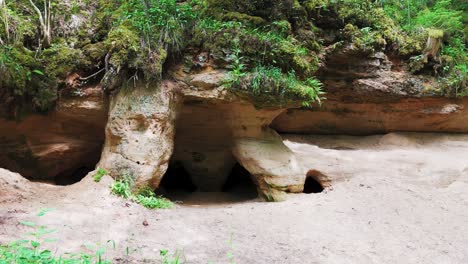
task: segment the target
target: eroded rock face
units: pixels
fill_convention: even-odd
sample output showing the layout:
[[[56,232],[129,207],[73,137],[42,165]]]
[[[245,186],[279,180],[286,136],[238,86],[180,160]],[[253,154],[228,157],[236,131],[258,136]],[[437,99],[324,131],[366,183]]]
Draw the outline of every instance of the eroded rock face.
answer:
[[[312,110],[298,109],[291,109],[280,116],[273,122],[272,127],[282,133],[323,134],[338,134],[365,135],[398,131],[417,132],[445,132],[468,133],[468,99],[426,98],[420,98],[402,99],[396,102],[388,103],[346,103],[337,98],[329,98],[322,106]]]
[[[176,144],[173,160],[181,162],[185,168],[192,176],[195,185],[204,191],[220,191],[234,165],[238,162],[251,173],[253,180],[257,185],[261,194],[272,200],[280,200],[279,193],[270,194],[269,182],[263,178],[268,177],[274,177],[279,175],[276,169],[290,163],[291,159],[284,158],[280,151],[287,151],[280,137],[272,130],[268,126],[274,118],[284,111],[283,109],[256,109],[251,103],[234,98],[230,98],[224,93],[215,90],[214,93],[220,95],[219,100],[204,101],[203,97],[205,92],[201,94],[194,90],[185,90],[185,96],[184,105],[177,121]],[[272,154],[268,151],[246,152],[244,147],[246,142],[252,143],[254,148],[263,146],[262,143],[267,141],[281,150],[275,154],[279,158],[271,160]],[[255,166],[251,155],[255,155],[256,161],[270,159],[271,168],[263,165],[262,170]]]
[[[468,133],[468,98],[453,99],[437,96],[430,90],[437,85],[433,78],[425,76],[416,76],[409,73],[397,62],[391,62],[384,53],[371,54],[367,57],[357,53],[351,47],[328,57],[326,66],[321,71],[321,78],[326,86],[327,98],[321,106],[317,106],[312,109],[290,109],[275,120],[271,126],[280,133],[327,134],[340,134],[363,135],[400,131],[423,132],[445,132]]]
[[[80,89],[80,96],[64,95],[58,102],[55,110],[47,114],[30,114],[18,121],[0,118],[0,168],[5,168],[17,172],[30,179],[53,181],[60,175],[71,175],[80,168],[93,168],[100,158],[100,153],[104,140],[104,129],[107,117],[107,110],[105,98],[99,85]]]
[[[328,177],[312,163],[307,163],[287,146],[277,132],[283,133],[368,134],[396,131],[447,132],[468,132],[468,99],[451,99],[440,97],[428,97],[426,88],[432,84],[432,79],[411,75],[388,59],[385,54],[378,53],[365,57],[351,49],[346,49],[330,56],[326,67],[321,70],[321,77],[326,85],[327,97],[322,106],[311,109],[297,109],[292,106],[284,106],[256,108],[250,98],[228,92],[221,84],[226,77],[226,72],[208,69],[203,72],[188,74],[176,70],[172,80],[167,80],[154,87],[141,86],[124,89],[112,96],[105,133],[105,145],[98,166],[107,169],[114,178],[130,176],[136,181],[136,187],[147,185],[158,187],[170,163],[181,164],[190,175],[194,184],[202,191],[220,191],[237,162],[249,172],[261,195],[269,201],[283,201],[285,192],[302,192],[306,176],[313,177],[322,183],[323,187],[331,186]],[[30,178],[48,180],[84,165],[97,163],[104,138],[104,127],[106,123],[105,106],[101,92],[98,88],[94,93],[90,91],[83,97],[61,99],[57,110],[46,116],[36,115],[30,116],[18,123],[1,119],[0,145],[4,151],[0,154],[0,166],[19,172]]]
[[[295,154],[283,143],[283,139],[275,132],[271,130],[264,132],[261,138],[239,138],[235,140],[235,144],[233,148],[233,153],[236,158],[252,175],[258,187],[260,193],[266,200],[273,201],[280,201],[285,199],[284,192],[300,192],[304,189],[305,175],[306,170],[298,164]]]
[[[302,191],[302,187],[307,171],[297,166],[294,155],[283,143],[281,137],[268,126],[284,109],[279,108],[265,109],[256,109],[253,104],[229,93],[219,85],[221,72],[207,73],[208,83],[212,82],[214,75],[218,80],[216,88],[209,90],[201,74],[196,77],[201,80],[196,82],[190,81],[164,82],[159,89],[145,89],[141,88],[127,92],[123,90],[112,100],[106,134],[106,143],[99,166],[105,168],[115,177],[129,175],[134,177],[138,186],[148,184],[157,188],[168,167],[170,161],[181,164],[190,175],[194,184],[202,191],[220,191],[237,161],[249,171],[262,196],[273,201],[283,200],[283,191]]]
[[[175,128],[175,121],[179,100],[173,84],[165,81],[160,87],[136,87],[121,90],[112,100],[109,113],[109,119],[106,129],[106,140],[99,166],[108,170],[113,177],[118,178],[127,176],[135,179],[137,187],[147,184],[157,187],[166,170],[173,151]]]

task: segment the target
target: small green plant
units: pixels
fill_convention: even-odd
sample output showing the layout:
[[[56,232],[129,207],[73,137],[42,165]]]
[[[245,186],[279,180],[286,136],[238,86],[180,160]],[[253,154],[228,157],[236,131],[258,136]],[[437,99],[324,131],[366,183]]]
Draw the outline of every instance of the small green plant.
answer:
[[[128,199],[131,197],[132,197],[131,186],[130,181],[126,179],[122,179],[115,181],[111,187],[111,193],[115,195],[123,198]]]
[[[162,250],[160,250],[161,263],[164,264],[181,264],[186,263],[185,260],[182,259],[182,253],[178,251],[173,255],[172,256],[170,255],[168,250],[164,249]]]
[[[131,200],[147,208],[152,209],[168,209],[173,207],[173,203],[169,200],[163,197],[157,196],[152,189],[148,186],[141,187],[136,193],[132,193],[132,186],[134,183],[132,178],[128,176],[124,176],[122,179],[115,181],[111,187],[111,191],[113,194],[123,198]]]
[[[135,195],[133,199],[138,203],[149,209],[168,209],[173,207],[173,203],[169,200],[163,197],[159,197],[155,195],[154,191],[148,186],[143,186],[145,187],[140,188],[136,195]]]
[[[154,196],[148,197],[138,195],[134,198],[136,198],[136,202],[142,205],[147,208],[152,209],[169,209],[173,207],[173,203],[167,199],[162,197],[158,197]]]
[[[95,182],[100,182],[101,180],[104,176],[109,174],[107,170],[100,168],[99,167],[96,173],[93,178]]]
[[[240,82],[241,78],[245,76],[245,71],[244,73],[245,65],[242,61],[243,57],[240,56],[241,51],[237,46],[233,51],[232,56],[231,54],[230,59],[232,62],[232,69],[229,74],[228,79],[228,85],[231,86],[236,85],[240,85]]]

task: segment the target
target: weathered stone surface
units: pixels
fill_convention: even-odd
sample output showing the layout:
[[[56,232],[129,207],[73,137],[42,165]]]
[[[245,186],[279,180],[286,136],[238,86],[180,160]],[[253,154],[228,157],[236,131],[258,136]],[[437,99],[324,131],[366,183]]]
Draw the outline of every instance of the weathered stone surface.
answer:
[[[233,150],[234,155],[241,165],[245,167],[252,175],[255,180],[261,195],[268,201],[281,201],[285,199],[284,192],[301,192],[305,181],[307,171],[302,168],[298,163],[294,154],[283,142],[282,138],[272,130],[268,130],[264,132],[263,137],[255,138],[236,138]]]
[[[350,47],[338,53],[329,55],[326,65],[320,70],[320,76],[326,87],[326,97],[321,106],[316,106],[312,109],[290,109],[277,118],[271,126],[280,133],[329,134],[344,134],[363,135],[401,131],[426,132],[445,132],[468,133],[468,98],[451,99],[435,95],[432,89],[437,85],[432,77],[412,75],[396,62],[392,62],[382,53],[367,56],[358,53]]]
[[[231,93],[221,86],[226,73],[214,70],[191,75],[178,71],[174,72],[173,81],[166,80],[156,87],[141,86],[129,89],[122,89],[112,97],[105,134],[105,145],[98,166],[107,169],[114,178],[130,176],[136,180],[136,187],[147,184],[158,188],[170,162],[181,164],[190,175],[195,185],[202,191],[220,191],[237,162],[249,172],[261,195],[269,201],[283,201],[285,192],[301,192],[307,175],[320,181],[324,187],[329,187],[328,177],[312,165],[298,162],[299,157],[286,146],[277,132],[285,133],[369,134],[397,131],[468,132],[467,99],[450,99],[439,97],[427,97],[426,88],[433,80],[410,75],[390,62],[384,54],[375,54],[365,57],[351,49],[331,55],[325,68],[321,69],[320,75],[326,85],[327,97],[322,106],[311,109],[286,109],[293,106],[262,107],[257,109],[249,98]],[[33,115],[19,123],[3,120],[0,144],[5,151],[0,154],[0,166],[18,171],[29,177],[39,179],[49,179],[88,163],[96,162],[104,138],[102,133],[105,120],[102,96],[100,92],[84,91],[80,100],[63,98],[60,102],[58,110],[46,116]]]
[[[222,71],[211,71],[209,72],[197,74],[193,76],[190,84],[201,89],[212,89],[216,88],[220,86],[223,80],[225,80],[226,76],[226,72]]]
[[[178,96],[171,82],[163,82],[160,87],[152,87],[148,88],[144,86],[121,90],[112,100],[109,115],[109,119],[106,129],[106,140],[99,166],[108,170],[113,177],[117,178],[127,176],[134,178],[137,186],[148,184],[157,187],[166,170],[173,151],[173,140],[175,132],[175,121],[178,104]]]
[[[58,102],[55,110],[47,114],[30,114],[18,121],[0,118],[0,167],[20,173],[27,178],[41,180],[52,180],[60,174],[71,174],[76,170],[82,167],[94,167],[99,160],[101,147],[104,141],[104,129],[107,117],[107,109],[104,96],[99,86],[78,89],[80,96],[63,96]]]
[[[411,98],[403,99],[397,102],[385,103],[348,103],[338,99],[329,98],[321,107],[312,110],[300,109],[291,109],[280,116],[273,122],[272,127],[282,133],[325,134],[340,134],[363,135],[401,131],[414,132],[445,132],[468,133],[468,99],[426,98]]]
[[[235,140],[242,137],[261,138],[264,130],[273,119],[284,110],[278,109],[255,109],[252,104],[240,100],[231,101],[225,98],[221,97],[216,101],[203,100],[205,93],[198,95],[192,91],[186,94],[183,107],[177,121],[176,145],[173,160],[181,162],[191,175],[195,183],[201,190],[210,191],[220,191],[233,167],[237,161],[233,155],[232,150]]]

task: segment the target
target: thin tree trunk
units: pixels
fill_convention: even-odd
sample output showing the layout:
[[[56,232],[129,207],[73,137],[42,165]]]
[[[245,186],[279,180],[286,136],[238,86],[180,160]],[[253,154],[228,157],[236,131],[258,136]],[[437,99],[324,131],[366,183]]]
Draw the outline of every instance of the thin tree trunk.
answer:
[[[4,25],[5,32],[6,36],[6,42],[8,42],[10,38],[9,27],[8,16],[7,12],[6,1],[4,0],[0,0],[0,16]],[[3,45],[3,42],[0,37],[0,41]]]
[[[52,40],[51,31],[51,2],[46,0],[44,0],[44,15],[40,10],[37,6],[36,6],[32,0],[28,0],[38,15],[43,35],[43,46],[48,48],[51,44],[51,38]]]

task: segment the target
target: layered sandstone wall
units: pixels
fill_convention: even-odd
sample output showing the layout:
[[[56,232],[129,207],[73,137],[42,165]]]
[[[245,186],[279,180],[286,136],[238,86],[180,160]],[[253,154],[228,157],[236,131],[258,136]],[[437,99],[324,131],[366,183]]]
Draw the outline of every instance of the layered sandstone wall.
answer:
[[[83,96],[60,98],[56,110],[44,115],[30,115],[19,121],[1,119],[0,144],[0,167],[10,169],[32,179],[53,180],[59,175],[70,175],[79,167],[96,165],[109,171],[114,178],[133,177],[137,187],[144,185],[158,187],[170,163],[177,162],[190,174],[195,185],[202,191],[219,191],[237,162],[249,172],[261,195],[268,200],[276,201],[284,199],[284,192],[302,192],[306,176],[316,177],[325,187],[331,184],[321,171],[317,171],[314,164],[297,162],[301,159],[285,145],[279,133],[327,134],[348,134],[359,135],[403,131],[426,132],[451,132],[468,133],[468,98],[453,99],[433,96],[431,90],[434,80],[429,77],[412,75],[382,53],[364,55],[348,47],[339,52],[328,55],[327,64],[320,69],[320,76],[326,86],[327,100],[308,109],[286,106],[258,107],[251,95],[233,93],[223,86],[223,80],[227,77],[225,71],[208,68],[199,72],[173,71],[173,76],[154,86],[138,85],[134,87],[122,88],[111,95],[109,110],[106,105],[106,98],[99,87],[90,87],[83,90]]]
[[[53,181],[60,175],[72,175],[74,171],[84,167],[92,169],[99,159],[105,136],[104,129],[107,119],[107,102],[100,86],[93,86],[80,89],[80,95],[65,95],[59,100],[55,109],[47,114],[29,114],[18,120],[13,120],[6,117],[0,117],[0,167],[19,173],[30,179]]]

